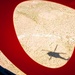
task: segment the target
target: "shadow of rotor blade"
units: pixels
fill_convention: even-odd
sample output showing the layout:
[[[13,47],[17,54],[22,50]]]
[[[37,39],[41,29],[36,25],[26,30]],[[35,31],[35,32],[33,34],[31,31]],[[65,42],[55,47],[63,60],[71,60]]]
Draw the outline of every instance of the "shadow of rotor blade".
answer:
[[[52,56],[48,59],[51,60]]]
[[[42,49],[41,51],[48,51],[50,50],[46,50]]]
[[[65,53],[59,52],[59,54],[67,54]]]
[[[58,46],[58,44],[57,44],[54,50],[54,52],[55,52]]]

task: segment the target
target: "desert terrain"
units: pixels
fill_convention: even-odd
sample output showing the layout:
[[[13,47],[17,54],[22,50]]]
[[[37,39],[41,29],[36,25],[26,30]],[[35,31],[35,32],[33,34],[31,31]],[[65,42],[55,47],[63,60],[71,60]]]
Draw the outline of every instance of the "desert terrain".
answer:
[[[23,2],[17,6],[15,10],[14,9],[14,14],[13,18],[15,30],[20,43],[24,50],[32,59],[33,60],[42,65],[46,67],[53,68],[57,68],[61,67],[67,63],[71,57],[74,49],[75,43],[75,20],[74,22],[75,18],[75,10],[66,6],[59,4],[51,2],[45,1],[26,1],[28,2]]]

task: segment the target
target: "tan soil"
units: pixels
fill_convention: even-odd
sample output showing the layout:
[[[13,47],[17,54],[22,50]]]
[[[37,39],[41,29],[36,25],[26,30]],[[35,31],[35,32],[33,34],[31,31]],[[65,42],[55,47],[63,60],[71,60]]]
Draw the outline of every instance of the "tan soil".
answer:
[[[65,58],[66,59],[70,58],[72,55],[75,44],[75,10],[74,10],[70,8],[56,3],[44,1],[43,2],[39,1],[34,2],[36,1],[31,2],[27,1],[29,2],[24,2],[18,5],[15,10],[13,20],[14,18],[14,25],[16,32],[18,38],[22,46],[27,54],[34,60],[38,63],[44,66],[51,68],[58,68],[64,65],[68,62],[68,60],[64,60],[59,58],[52,57],[51,60],[49,60],[50,56],[47,53],[50,51],[54,51],[54,50],[57,44],[58,46],[55,52],[62,53],[66,53],[64,54],[60,54],[60,56]]]

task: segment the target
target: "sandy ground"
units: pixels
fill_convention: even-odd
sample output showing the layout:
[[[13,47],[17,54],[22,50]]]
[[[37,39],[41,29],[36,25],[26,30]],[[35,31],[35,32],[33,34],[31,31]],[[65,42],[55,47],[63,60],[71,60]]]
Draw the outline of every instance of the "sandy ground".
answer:
[[[43,2],[39,1],[38,2],[32,1],[34,2],[24,2],[18,5],[15,10],[14,13],[14,18],[13,16],[14,21],[14,25],[16,32],[18,38],[23,48],[28,55],[34,60],[38,63],[44,66],[51,68],[57,68],[62,66],[66,64],[71,57],[72,55],[75,44],[75,10],[72,9],[68,7],[58,4],[51,2],[45,2],[47,1]],[[54,53],[51,53],[52,52]]]
[[[16,67],[13,63],[9,61],[7,57],[0,51],[0,66],[1,66],[12,72],[17,75],[27,75],[24,73]]]

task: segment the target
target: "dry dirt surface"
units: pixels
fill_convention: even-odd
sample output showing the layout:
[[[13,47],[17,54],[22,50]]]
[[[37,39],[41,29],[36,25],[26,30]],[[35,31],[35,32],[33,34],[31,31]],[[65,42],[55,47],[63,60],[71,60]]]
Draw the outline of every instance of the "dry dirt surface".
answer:
[[[20,43],[24,50],[33,60],[42,65],[46,67],[53,68],[57,68],[61,67],[67,63],[71,57],[74,49],[75,43],[75,10],[66,6],[63,6],[63,5],[51,2],[43,1],[26,1],[28,2],[23,2],[18,5],[14,11],[14,13],[13,20],[16,33]]]

